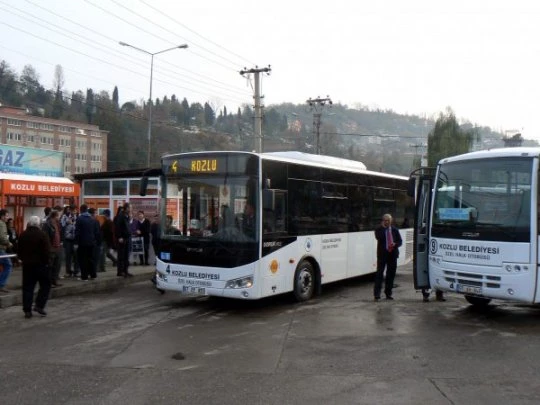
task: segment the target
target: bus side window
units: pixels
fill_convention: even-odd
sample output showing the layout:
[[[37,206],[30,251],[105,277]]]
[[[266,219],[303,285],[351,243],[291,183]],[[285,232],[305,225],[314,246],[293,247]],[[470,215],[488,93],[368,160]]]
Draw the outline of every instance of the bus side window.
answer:
[[[287,208],[286,210],[287,192],[284,190],[266,190],[266,197],[263,203],[263,216],[262,220],[264,233],[285,232],[287,231]]]

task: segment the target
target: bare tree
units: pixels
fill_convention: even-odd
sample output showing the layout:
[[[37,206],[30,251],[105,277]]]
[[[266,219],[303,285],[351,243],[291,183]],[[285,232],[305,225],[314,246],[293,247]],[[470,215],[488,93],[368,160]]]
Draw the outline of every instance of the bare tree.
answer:
[[[56,65],[55,68],[53,83],[53,89],[57,91],[61,91],[65,83],[64,75],[62,66],[60,65]]]

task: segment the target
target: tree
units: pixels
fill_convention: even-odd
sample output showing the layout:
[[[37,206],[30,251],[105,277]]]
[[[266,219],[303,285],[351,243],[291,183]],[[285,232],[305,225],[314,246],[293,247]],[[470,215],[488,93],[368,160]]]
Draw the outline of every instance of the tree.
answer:
[[[440,113],[439,117],[435,123],[434,127],[428,135],[428,166],[435,166],[439,160],[445,157],[461,154],[469,152],[475,140],[479,138],[475,129],[466,130],[462,129],[458,123],[456,118],[452,110],[448,108],[445,114]]]
[[[21,90],[27,104],[38,104],[39,106],[43,106],[52,104],[52,93],[48,93],[39,81],[39,75],[33,66],[29,65],[25,65],[20,78],[20,82]]]
[[[96,111],[96,107],[94,99],[94,95],[93,91],[90,87],[88,90],[87,88],[86,101],[86,109],[85,113],[86,113],[87,121],[88,125],[93,123],[93,116],[95,115]]]
[[[113,106],[116,109],[120,108],[119,107],[119,94],[117,86],[115,86],[113,92],[113,96],[112,98]]]
[[[36,95],[40,86],[39,79],[39,75],[36,71],[33,66],[29,65],[25,65],[21,74],[20,81],[21,89],[25,96],[33,99]]]
[[[63,69],[61,65],[56,65],[55,68],[53,83],[53,87],[56,91],[61,90],[64,86],[65,83]]]
[[[191,123],[190,107],[188,102],[186,98],[184,98],[181,104],[182,109],[183,113],[183,122],[184,126],[189,126]]]
[[[192,103],[189,109],[190,116],[192,121],[194,121],[193,124],[200,126],[204,124],[204,109],[202,105],[200,103],[196,102],[197,103]],[[188,124],[191,125],[192,123]]]
[[[204,118],[206,126],[210,126],[214,125],[215,119],[215,113],[213,109],[207,101],[204,105]]]
[[[0,102],[3,102],[9,105],[18,106],[22,103],[22,98],[17,88],[17,76],[6,61],[2,60],[0,63]]]
[[[62,117],[64,110],[64,105],[63,94],[59,86],[56,91],[55,98],[53,104],[51,115],[51,117],[55,119],[59,119]]]

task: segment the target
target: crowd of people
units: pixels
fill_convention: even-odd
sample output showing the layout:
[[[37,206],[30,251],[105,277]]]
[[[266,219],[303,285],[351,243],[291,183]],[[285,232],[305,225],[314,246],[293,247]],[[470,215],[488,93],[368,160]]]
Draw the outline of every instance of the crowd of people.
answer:
[[[105,271],[106,258],[111,261],[119,277],[133,277],[129,270],[132,251],[132,238],[139,238],[141,247],[136,253],[140,265],[149,265],[149,247],[151,238],[155,257],[160,255],[159,240],[161,232],[158,217],[152,225],[142,210],[138,211],[135,218],[128,202],[117,209],[115,217],[111,220],[111,211],[107,209],[98,217],[95,209],[82,204],[79,209],[73,206],[45,208],[43,219],[36,216],[31,217],[24,232],[18,236],[6,209],[0,209],[0,278],[0,292],[8,292],[6,285],[13,266],[22,262],[23,278],[23,310],[27,318],[32,317],[32,310],[45,317],[45,307],[51,288],[61,287],[60,280],[67,278],[75,278],[82,281],[97,279],[97,273]],[[388,300],[393,300],[394,281],[402,238],[398,229],[392,225],[392,215],[385,214],[374,235],[377,242],[377,267],[373,292],[375,301],[380,301],[382,291]],[[172,218],[168,214],[164,234],[180,234],[180,231],[172,226]],[[425,302],[429,301],[430,290],[422,289],[422,295]],[[437,301],[445,301],[441,291],[435,291]],[[33,308],[35,284],[39,284],[39,290]],[[66,271],[61,275],[62,266]]]
[[[118,209],[113,220],[109,208],[98,215],[95,209],[83,204],[79,207],[72,206],[45,208],[43,217],[34,216],[30,217],[26,229],[18,236],[13,225],[13,220],[5,209],[0,209],[0,257],[0,292],[9,292],[6,286],[13,266],[22,263],[23,277],[23,309],[26,317],[30,318],[34,311],[45,317],[45,307],[51,288],[60,287],[63,279],[73,278],[82,282],[96,279],[99,272],[105,272],[107,259],[111,261],[119,277],[133,277],[129,271],[130,259],[135,256],[134,264],[149,265],[149,252],[151,229],[156,227],[153,243],[156,252],[159,235],[159,225],[150,224],[143,211],[139,211],[133,217],[130,204],[126,203]],[[140,238],[141,250],[132,253],[132,238]],[[33,308],[34,288],[39,283],[39,290]]]

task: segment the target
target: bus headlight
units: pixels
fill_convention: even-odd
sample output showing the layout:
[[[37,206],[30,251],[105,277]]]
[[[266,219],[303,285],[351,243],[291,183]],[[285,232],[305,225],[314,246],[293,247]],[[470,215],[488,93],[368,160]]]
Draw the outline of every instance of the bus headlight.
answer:
[[[253,277],[251,276],[248,276],[244,277],[227,281],[225,288],[237,289],[238,288],[251,288],[253,284]]]

